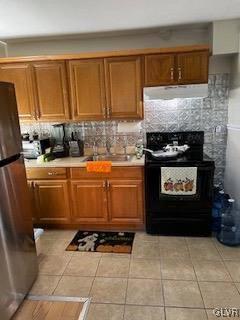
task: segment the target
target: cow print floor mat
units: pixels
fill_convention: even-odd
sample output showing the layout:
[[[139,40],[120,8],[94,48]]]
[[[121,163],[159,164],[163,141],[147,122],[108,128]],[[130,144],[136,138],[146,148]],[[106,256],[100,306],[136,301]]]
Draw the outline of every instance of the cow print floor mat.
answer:
[[[71,242],[66,249],[68,251],[91,252],[126,253],[130,254],[132,251],[132,247],[134,239],[135,233],[131,232],[109,232],[87,231],[78,231]]]

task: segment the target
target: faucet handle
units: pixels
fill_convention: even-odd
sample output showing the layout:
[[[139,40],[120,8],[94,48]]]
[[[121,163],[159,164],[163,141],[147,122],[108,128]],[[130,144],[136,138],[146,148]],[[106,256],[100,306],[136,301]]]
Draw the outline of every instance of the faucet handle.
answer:
[[[98,154],[98,147],[96,141],[93,142],[93,148],[92,146],[93,150],[93,156],[97,156]]]

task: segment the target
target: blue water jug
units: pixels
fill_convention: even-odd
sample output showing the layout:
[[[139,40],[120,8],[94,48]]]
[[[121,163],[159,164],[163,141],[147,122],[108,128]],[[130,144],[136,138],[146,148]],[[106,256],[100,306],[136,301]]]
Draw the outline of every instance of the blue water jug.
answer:
[[[214,191],[214,195],[212,211],[212,231],[215,232],[219,232],[221,228],[221,217],[223,210],[225,210],[227,200],[229,197],[229,195],[225,194],[223,190],[218,187],[215,187]]]
[[[239,211],[234,207],[234,199],[228,199],[227,203],[226,203],[223,212],[222,210],[221,221],[221,226],[220,230],[217,235],[217,240],[223,244],[230,246],[235,246],[240,245],[240,223],[239,225],[240,218],[239,220],[240,215]]]

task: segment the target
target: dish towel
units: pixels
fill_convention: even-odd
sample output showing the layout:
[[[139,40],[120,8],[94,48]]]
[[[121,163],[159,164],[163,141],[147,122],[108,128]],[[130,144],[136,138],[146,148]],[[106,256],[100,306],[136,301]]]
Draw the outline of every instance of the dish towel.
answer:
[[[86,166],[87,172],[104,173],[110,173],[111,171],[112,166],[112,162],[110,161],[88,161],[86,164]]]
[[[174,195],[192,195],[196,194],[197,174],[197,167],[161,167],[161,194]]]

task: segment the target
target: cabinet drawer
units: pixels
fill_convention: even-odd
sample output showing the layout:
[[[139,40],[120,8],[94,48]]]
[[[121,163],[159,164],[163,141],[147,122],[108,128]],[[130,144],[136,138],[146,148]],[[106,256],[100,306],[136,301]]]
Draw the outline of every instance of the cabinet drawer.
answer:
[[[71,168],[70,171],[70,178],[73,179],[110,179],[115,178],[140,179],[140,181],[143,177],[143,168],[141,167],[113,167],[111,172],[109,173],[91,173],[87,172],[86,168]]]
[[[67,172],[66,168],[28,168],[26,169],[27,179],[37,179],[35,180],[44,179],[63,179],[67,178]]]

